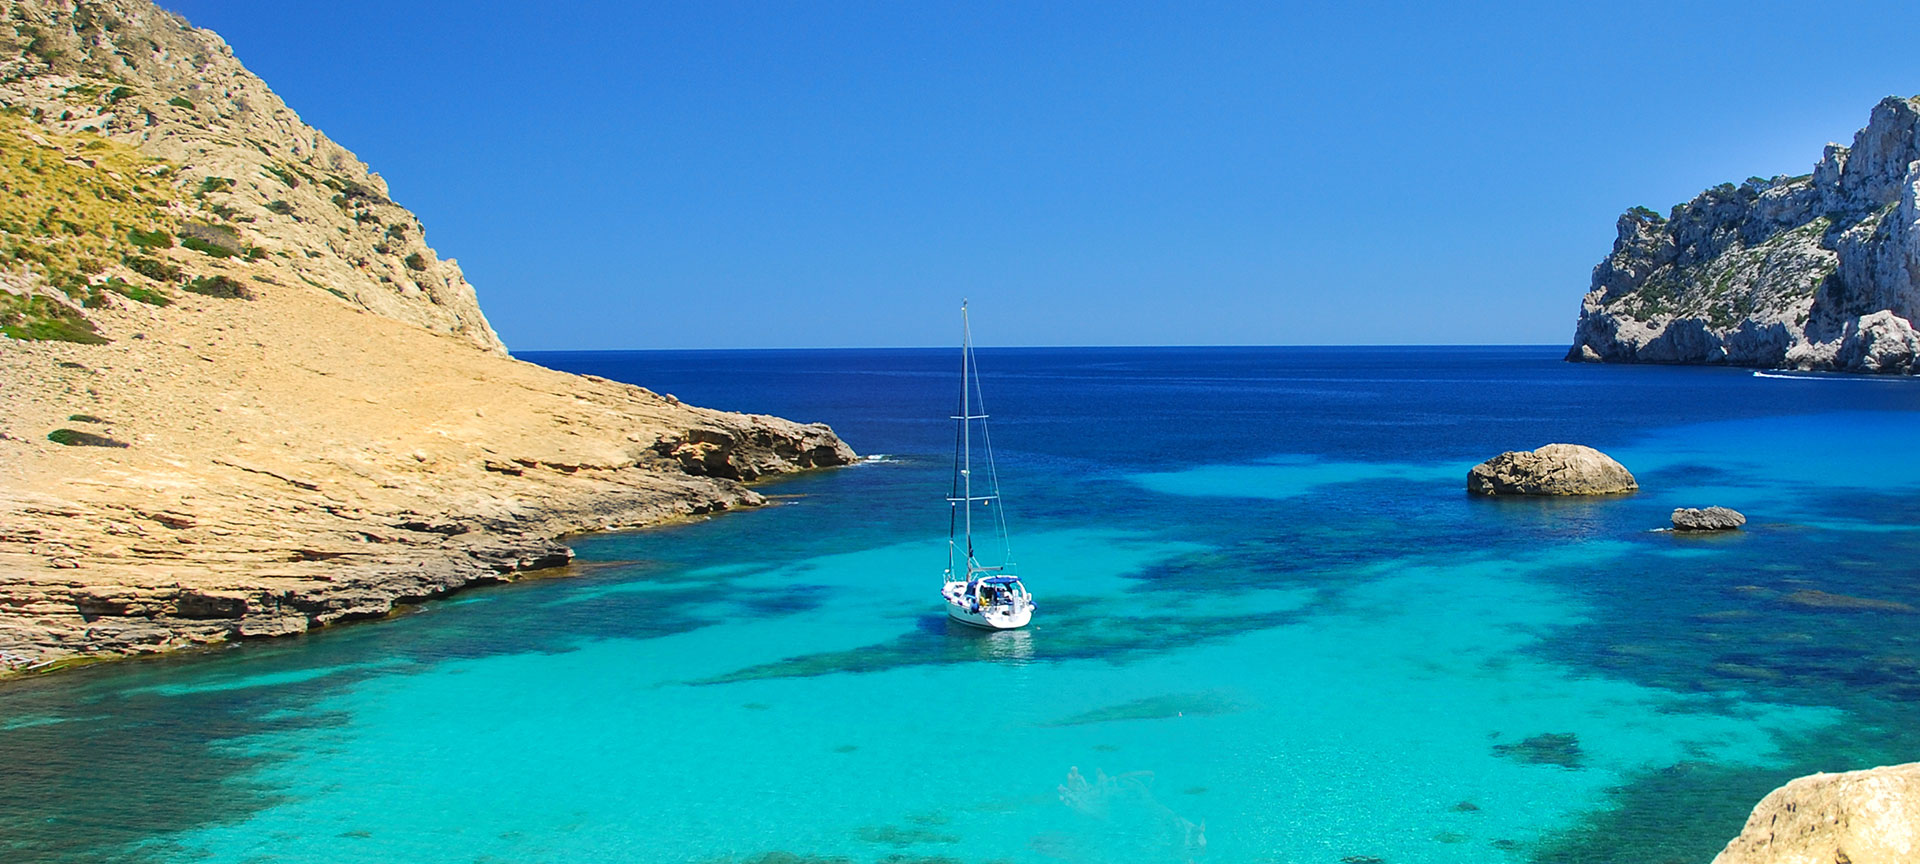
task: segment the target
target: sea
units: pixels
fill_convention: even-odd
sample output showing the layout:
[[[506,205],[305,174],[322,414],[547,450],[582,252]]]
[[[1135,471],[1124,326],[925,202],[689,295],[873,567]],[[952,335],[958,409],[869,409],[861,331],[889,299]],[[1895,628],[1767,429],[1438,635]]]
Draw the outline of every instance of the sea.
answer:
[[[982,864],[994,862],[1269,862],[1276,864],[1707,864],[1766,793],[1794,776],[1920,760],[1920,381],[1681,367],[1566,364],[1559,347],[982,348],[977,356],[1015,562],[1039,607],[1024,631],[980,632],[946,621],[938,592],[948,547],[958,349],[525,353],[524,360],[643,385],[699,405],[829,423],[864,457],[860,464],[763,483],[770,505],[668,527],[576,537],[577,564],[551,575],[428,602],[387,619],[153,660],[102,664],[0,685],[0,860],[11,862],[555,862]],[[1471,498],[1464,477],[1484,458],[1553,441],[1600,447],[1637,474],[1638,494],[1574,499]],[[1744,511],[1745,529],[1706,537],[1665,532],[1673,508],[1712,505]]]

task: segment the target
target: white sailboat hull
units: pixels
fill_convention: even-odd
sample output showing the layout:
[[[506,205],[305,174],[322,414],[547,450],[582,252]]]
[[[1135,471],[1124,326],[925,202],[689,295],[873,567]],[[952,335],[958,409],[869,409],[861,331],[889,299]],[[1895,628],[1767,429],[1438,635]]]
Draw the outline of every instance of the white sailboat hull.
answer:
[[[947,614],[953,620],[975,627],[992,630],[1006,630],[1022,628],[1030,623],[1034,608],[1030,598],[1025,596],[1016,597],[1013,603],[988,606],[979,606],[970,602],[966,592],[966,582],[956,583],[947,583],[943,590]]]

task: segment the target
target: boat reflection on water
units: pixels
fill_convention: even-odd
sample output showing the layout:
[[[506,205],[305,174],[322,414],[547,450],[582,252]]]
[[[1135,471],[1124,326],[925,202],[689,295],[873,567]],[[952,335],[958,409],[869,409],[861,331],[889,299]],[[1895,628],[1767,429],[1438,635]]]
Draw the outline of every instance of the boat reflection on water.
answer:
[[[1025,629],[1013,630],[987,630],[948,618],[943,623],[946,636],[952,639],[950,651],[957,651],[971,660],[1025,665],[1033,661],[1036,655],[1033,631]]]
[[[1034,656],[1034,649],[1031,630],[1003,630],[980,634],[987,657],[994,660],[1024,663],[1031,661]]]

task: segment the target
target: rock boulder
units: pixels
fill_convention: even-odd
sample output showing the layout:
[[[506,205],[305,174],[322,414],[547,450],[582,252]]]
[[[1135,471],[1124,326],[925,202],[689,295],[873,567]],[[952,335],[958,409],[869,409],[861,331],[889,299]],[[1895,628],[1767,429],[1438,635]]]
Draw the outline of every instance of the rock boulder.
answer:
[[[1678,508],[1673,511],[1671,517],[1673,529],[1677,531],[1690,532],[1719,531],[1738,529],[1746,523],[1746,517],[1741,513],[1730,508],[1715,506],[1704,508]]]
[[[1907,864],[1920,860],[1920,762],[1858,771],[1800,777],[1769,794],[1755,807],[1742,832],[1714,859],[1713,864]]]
[[[1532,451],[1512,451],[1503,453],[1472,468],[1467,475],[1468,492],[1490,495],[1593,495],[1623,493],[1637,491],[1637,481],[1625,467],[1605,454],[1585,445],[1549,444]]]

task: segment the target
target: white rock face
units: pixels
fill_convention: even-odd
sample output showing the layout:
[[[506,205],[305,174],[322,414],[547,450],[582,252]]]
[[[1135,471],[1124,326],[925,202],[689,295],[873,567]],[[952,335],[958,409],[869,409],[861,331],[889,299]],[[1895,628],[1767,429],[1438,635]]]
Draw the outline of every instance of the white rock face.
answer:
[[[1920,762],[1837,774],[1822,773],[1798,778],[1769,794],[1756,806],[1742,832],[1714,859],[1713,864],[1910,864],[1920,861]]]
[[[1810,175],[1756,179],[1711,188],[1665,217],[1639,207],[1621,216],[1613,251],[1595,269],[1567,360],[1590,362],[1694,363],[1908,374],[1920,372],[1920,342],[1911,323],[1920,306],[1920,100],[1889,97],[1876,106],[1851,148],[1830,144]]]

